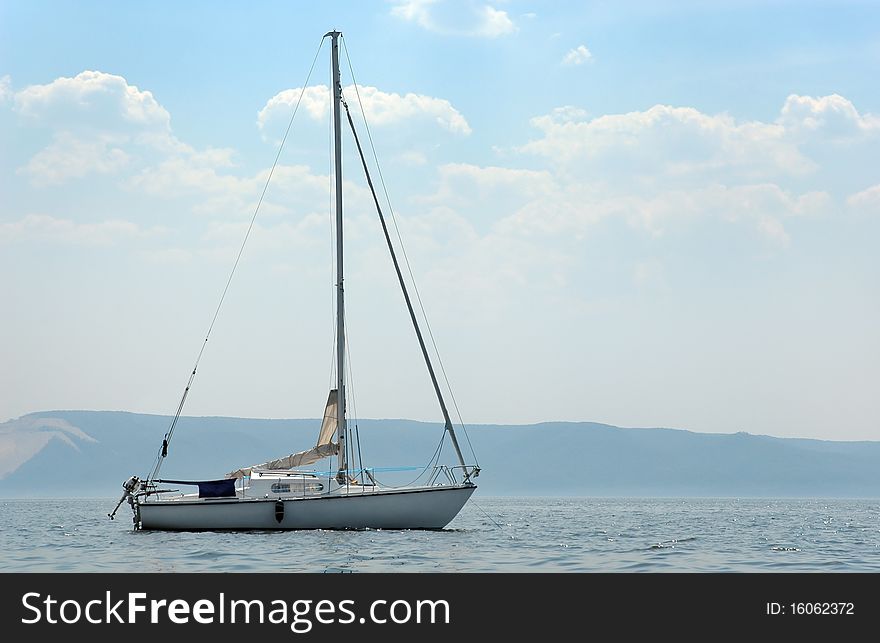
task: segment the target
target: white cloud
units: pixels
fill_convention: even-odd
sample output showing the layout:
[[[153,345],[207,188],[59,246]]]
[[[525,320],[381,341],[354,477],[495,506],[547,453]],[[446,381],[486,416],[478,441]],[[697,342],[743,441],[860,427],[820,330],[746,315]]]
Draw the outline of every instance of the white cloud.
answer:
[[[848,197],[847,204],[854,208],[872,210],[880,212],[880,184],[877,184]]]
[[[553,246],[527,237],[518,237],[490,228],[480,231],[480,222],[473,215],[475,203],[453,205],[439,204],[429,208],[419,207],[417,216],[408,216],[398,212],[397,219],[406,243],[408,253],[414,260],[413,266],[420,288],[431,293],[429,308],[442,315],[447,311],[468,309],[483,322],[489,319],[499,321],[516,312],[524,288],[536,287],[541,296],[564,281],[570,270],[571,257]],[[383,260],[376,269],[383,275],[387,272],[387,265]],[[510,297],[512,292],[518,292],[519,296]]]
[[[234,166],[233,151],[225,148],[194,149],[178,140],[171,131],[169,113],[149,91],[142,91],[119,76],[87,70],[71,78],[59,78],[47,84],[33,85],[14,94],[14,106],[26,126],[49,130],[53,141],[17,169],[36,186],[55,185],[93,175],[120,175],[120,186],[162,199],[197,198],[192,211],[236,218],[252,211],[269,169],[245,177],[226,170]],[[372,87],[358,88],[371,125],[382,126],[408,121],[434,121],[445,130],[465,136],[471,131],[466,119],[446,100],[418,94],[386,93]],[[327,200],[328,177],[315,175],[303,166],[278,166],[263,208],[265,213],[310,212]],[[286,123],[293,102],[298,98],[299,90],[288,90],[273,97],[259,113],[259,125],[264,129],[276,117]],[[329,87],[307,87],[302,110],[316,120],[329,114]],[[357,107],[354,86],[345,88],[354,111]],[[409,163],[422,163],[427,159],[410,155]]]
[[[751,227],[762,237],[785,247],[790,240],[784,221],[803,216],[821,216],[831,210],[832,199],[826,192],[816,191],[797,193],[770,182],[729,186],[719,183],[698,187],[633,186],[621,192],[601,182],[590,183],[556,172],[449,163],[438,169],[438,188],[432,196],[421,199],[421,203],[438,208],[445,208],[468,226],[476,237],[494,236],[545,246],[547,237],[555,239],[552,246],[562,249],[568,240],[584,239],[601,222],[611,218],[621,220],[633,231],[659,237],[674,229],[700,220]]]
[[[474,31],[474,35],[490,37],[495,37],[517,32],[516,26],[505,11],[497,10],[487,4],[477,13],[482,19]]]
[[[403,95],[383,92],[374,87],[364,86],[359,89],[368,121],[377,125],[386,125],[423,115],[433,118],[438,125],[453,133],[467,135],[471,133],[471,129],[464,117],[445,99],[410,93]],[[347,92],[350,101],[355,101],[353,87],[349,87]]]
[[[412,22],[429,31],[445,35],[466,36],[493,38],[517,32],[517,27],[506,12],[485,4],[471,0],[457,0],[453,2],[444,2],[440,0],[399,0],[391,10],[392,15],[408,22]]]
[[[729,177],[731,172],[752,177],[763,177],[769,172],[800,176],[814,169],[815,164],[801,153],[795,143],[786,139],[784,126],[776,123],[740,122],[725,114],[711,116],[691,107],[656,105],[647,110],[578,120],[570,107],[550,114],[533,118],[531,124],[542,131],[543,136],[520,147],[520,151],[540,155],[562,165],[578,164],[584,170],[586,162],[591,162],[589,170],[628,175],[659,175],[684,176],[702,172],[723,170]]]
[[[374,87],[359,85],[358,90],[365,109],[368,123],[372,126],[385,126],[412,119],[430,118],[441,127],[455,134],[469,135],[472,131],[466,120],[447,100],[413,93],[401,94],[384,92]],[[331,102],[329,87],[324,85],[308,86],[304,91],[300,88],[284,90],[271,98],[258,114],[258,125],[263,132],[275,126],[282,131],[302,93],[301,109],[315,120],[326,118],[329,114]],[[342,90],[353,113],[359,110],[356,91],[351,84]]]
[[[431,30],[433,25],[431,17],[430,6],[436,4],[439,0],[402,0],[391,9],[391,14],[404,20],[414,22],[427,29]]]
[[[408,150],[398,155],[398,160],[404,164],[410,166],[422,166],[428,163],[426,155],[420,151],[414,150]]]
[[[63,123],[71,123],[73,119],[105,130],[124,125],[126,129],[132,125],[160,132],[170,132],[170,115],[155,99],[150,91],[142,91],[130,84],[121,76],[86,70],[72,78],[62,77],[44,85],[31,85],[15,93],[14,98],[15,109],[21,114],[31,118],[52,120]]]
[[[431,206],[457,209],[458,215],[478,232],[485,233],[507,217],[532,202],[550,198],[560,188],[551,173],[545,170],[532,170],[456,163],[442,165],[438,170],[438,189],[433,195],[420,198],[420,202]]]
[[[461,177],[466,177],[483,188],[506,188],[514,187],[525,192],[540,192],[551,186],[551,176],[548,171],[510,168],[491,166],[480,166],[464,163],[452,163],[443,165],[439,169],[440,176],[446,179]]]
[[[11,78],[9,75],[5,75],[0,78],[0,104],[11,98],[13,93],[11,87]]]
[[[510,195],[514,193],[522,198],[526,198],[544,195],[555,188],[556,184],[550,172],[543,170],[520,169],[491,166],[480,166],[463,163],[450,163],[437,168],[442,187],[441,192],[431,198],[431,202],[448,203],[465,198],[479,197],[484,198],[490,194],[499,197],[505,194]]]
[[[803,153],[799,144],[805,135],[842,131],[872,135],[877,127],[874,116],[859,114],[848,100],[838,96],[817,98],[789,96],[776,122],[740,121],[726,114],[709,115],[691,107],[656,105],[646,110],[592,117],[579,107],[568,105],[531,120],[542,135],[515,150],[547,161],[547,169],[448,164],[438,167],[436,193],[409,202],[453,218],[463,239],[495,238],[497,247],[526,244],[535,236],[556,235],[582,239],[600,221],[616,216],[635,230],[658,236],[681,222],[701,218],[749,225],[764,237],[784,245],[790,242],[787,218],[826,212],[832,199],[824,192],[786,189],[783,181],[813,173],[818,164]],[[123,185],[140,193],[165,199],[194,198],[193,210],[231,223],[251,213],[269,170],[243,177],[224,170],[234,166],[232,149],[212,148],[198,151],[173,138],[169,114],[148,91],[141,91],[121,77],[99,72],[83,72],[77,76],[27,88],[14,94],[15,109],[28,119],[51,121],[55,113],[72,112],[75,116],[54,133],[53,141],[19,170],[39,186],[88,175],[130,171]],[[362,85],[359,89],[371,125],[382,126],[430,118],[446,131],[467,135],[471,130],[466,120],[447,100],[418,94],[397,94]],[[267,215],[295,212],[301,221],[326,212],[329,178],[301,165],[278,166],[263,209]],[[145,233],[132,224],[113,220],[85,225],[41,215],[33,215],[17,222],[3,224],[2,238],[46,238],[98,243]],[[264,132],[287,120],[301,90],[291,88],[272,97],[258,114],[258,124]],[[327,119],[330,101],[329,87],[320,85],[306,88],[301,109],[312,119]],[[850,205],[870,204],[878,199],[876,186],[849,198]],[[424,165],[428,159],[409,149],[396,157],[408,165]],[[347,184],[347,197],[368,201],[362,187]],[[357,109],[354,86],[345,87],[350,107]],[[142,161],[144,147],[153,151],[147,162]],[[156,260],[179,260],[173,255]]]
[[[97,246],[111,245],[120,240],[155,236],[163,234],[164,230],[160,228],[144,229],[135,223],[119,219],[111,219],[96,223],[80,223],[67,219],[63,219],[41,214],[30,214],[17,221],[4,223],[0,223],[0,243],[7,243],[25,241],[46,241],[63,244]]]
[[[300,106],[313,120],[321,120],[327,116],[332,101],[329,86],[325,85],[317,85],[308,87],[283,90],[268,100],[266,104],[258,114],[257,123],[261,130],[265,128],[269,120],[277,116],[283,116],[282,120],[286,125],[296,105],[300,101]]]
[[[29,86],[13,94],[14,110],[22,116],[24,126],[46,129],[52,133],[52,142],[19,168],[19,173],[29,176],[31,182],[39,187],[96,174],[112,174],[140,159],[147,163],[157,156],[202,154],[183,144],[172,135],[169,112],[156,100],[151,92],[141,90],[120,76],[98,71],[84,71],[74,77],[62,77],[46,84]],[[215,160],[221,161],[215,152]]]
[[[126,166],[130,160],[130,156],[116,145],[112,137],[97,137],[92,140],[83,140],[76,138],[68,132],[61,132],[56,134],[51,144],[31,158],[27,164],[17,171],[21,174],[30,175],[32,184],[39,186],[61,183],[71,178],[80,178],[92,173],[105,174],[116,173]]]
[[[603,186],[606,196],[653,197],[663,193],[694,193],[714,184],[736,189],[753,186],[753,197],[770,184],[789,194],[803,193],[807,177],[815,191],[795,208],[780,202],[785,213],[811,210],[810,199],[817,199],[815,210],[828,209],[829,197],[825,192],[839,182],[841,167],[848,166],[849,180],[876,183],[873,161],[880,131],[880,119],[871,114],[860,113],[850,101],[838,95],[818,97],[791,95],[783,102],[778,118],[770,122],[739,120],[728,114],[709,115],[693,107],[655,105],[645,110],[591,117],[575,106],[563,106],[530,121],[542,134],[513,151],[536,156],[550,165],[564,189],[575,181]],[[868,193],[849,197],[850,206],[866,207],[873,197]],[[779,230],[767,223],[762,230],[782,240]]]
[[[48,84],[30,86],[14,94],[15,108],[28,127],[41,127],[51,132],[52,141],[17,170],[35,186],[55,185],[93,175],[118,175],[120,187],[163,200],[191,199],[193,212],[234,219],[251,214],[268,174],[268,168],[244,177],[227,170],[235,166],[233,150],[226,148],[195,149],[179,141],[171,132],[169,112],[150,93],[128,84],[124,77],[88,70],[72,78],[60,78]],[[262,212],[267,215],[289,212],[307,213],[326,204],[329,181],[326,176],[313,175],[306,166],[277,166]],[[423,110],[446,123],[452,129],[460,131],[468,125],[447,102],[415,95],[402,97],[364,90],[368,105],[372,106],[379,124]],[[4,237],[85,238],[90,234],[104,240],[111,231],[121,234],[125,228],[108,225],[93,229],[76,227],[72,222],[37,218],[6,225]],[[311,105],[313,116],[320,117],[323,105]]]
[[[859,138],[865,135],[880,135],[880,118],[869,114],[860,114],[850,100],[836,94],[816,98],[809,96],[789,95],[782,109],[779,120],[790,132],[805,135],[816,136],[819,132],[824,136],[840,141],[848,139]]]
[[[550,115],[549,115],[553,122],[560,123],[582,121],[588,116],[588,112],[584,109],[569,105],[554,108]]]
[[[580,65],[592,60],[592,54],[585,45],[579,45],[579,46],[569,51],[562,59],[562,64],[568,66],[573,66]]]
[[[662,235],[671,226],[702,218],[707,218],[734,223],[743,222],[756,224],[762,233],[778,238],[784,229],[780,219],[821,214],[829,209],[832,198],[825,192],[811,192],[795,195],[774,184],[731,186],[717,184],[698,189],[662,190],[652,194],[629,193],[620,195],[573,181],[560,184],[539,198],[531,200],[498,224],[497,229],[506,233],[526,237],[538,235],[572,235],[577,238],[583,237],[597,223],[609,217],[617,217],[626,221],[633,229],[645,231],[653,235]]]
[[[766,237],[771,240],[778,243],[783,246],[788,246],[790,241],[790,237],[783,225],[779,220],[769,216],[759,218],[757,223],[759,231]]]
[[[419,204],[448,208],[478,236],[496,236],[538,244],[541,237],[554,237],[563,246],[566,239],[584,239],[602,220],[619,219],[633,230],[659,238],[671,229],[700,221],[749,227],[762,238],[784,247],[792,241],[788,227],[793,218],[825,215],[833,209],[833,198],[823,189],[788,188],[787,180],[802,186],[802,178],[820,166],[805,155],[782,123],[740,122],[726,114],[711,116],[692,108],[657,105],[645,111],[588,118],[585,110],[569,105],[532,120],[545,136],[523,146],[517,151],[536,155],[550,162],[550,170],[449,163],[438,168],[438,186],[433,195],[419,199]],[[867,203],[874,195],[867,190],[864,196],[852,196],[851,203]],[[818,188],[823,183],[811,181]]]
[[[129,179],[127,183],[130,188],[153,196],[170,199],[192,196],[198,197],[199,201],[193,210],[197,213],[237,219],[252,213],[260,193],[266,182],[269,170],[265,169],[251,176],[244,177],[220,173],[217,165],[210,155],[201,159],[197,156],[174,157],[147,168]],[[325,175],[314,175],[308,167],[300,165],[278,165],[274,170],[272,181],[260,210],[263,215],[278,214],[293,211],[302,213],[326,206],[329,190],[329,178]],[[275,205],[283,199],[285,206]]]
[[[198,158],[193,156],[175,156],[143,170],[129,179],[128,185],[151,195],[172,198],[193,194],[233,192],[237,193],[254,191],[255,185],[246,186],[242,184],[247,180],[231,175],[220,174],[215,166],[209,162],[200,162]]]

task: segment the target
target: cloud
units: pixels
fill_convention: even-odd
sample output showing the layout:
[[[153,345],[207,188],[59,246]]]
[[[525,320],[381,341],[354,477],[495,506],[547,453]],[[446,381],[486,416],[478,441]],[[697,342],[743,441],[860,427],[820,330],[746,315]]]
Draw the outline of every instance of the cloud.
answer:
[[[97,71],[85,71],[75,76],[59,78],[49,83],[29,86],[14,94],[14,109],[21,117],[23,126],[47,130],[52,140],[17,169],[33,186],[44,187],[96,175],[119,176],[119,186],[164,200],[190,197],[198,200],[192,211],[236,218],[251,212],[267,176],[268,169],[244,177],[228,170],[235,166],[233,150],[225,148],[195,149],[177,139],[172,132],[170,115],[151,93],[128,83],[124,77]],[[466,120],[447,100],[413,93],[395,94],[364,86],[359,89],[370,124],[379,127],[411,121],[415,123],[434,122],[443,130],[464,136],[472,132]],[[326,201],[328,178],[312,174],[306,167],[278,166],[263,209],[267,215],[293,211],[310,212]],[[286,122],[300,90],[283,91],[269,100],[259,114],[258,121],[265,134],[275,122]],[[302,110],[313,119],[325,118],[329,112],[329,88],[323,85],[306,88]],[[358,109],[354,86],[345,88],[354,112]],[[423,157],[409,156],[408,163],[425,162]]]
[[[506,11],[471,0],[459,0],[452,2],[444,2],[440,0],[399,0],[391,10],[391,15],[406,21],[414,23],[428,31],[444,35],[448,35],[493,38],[514,33],[518,30]]]
[[[93,140],[85,141],[76,138],[68,132],[58,132],[49,146],[33,156],[27,164],[17,171],[21,174],[30,175],[32,184],[39,186],[62,183],[71,178],[80,178],[92,173],[105,174],[116,173],[128,164],[131,157],[124,151],[116,146],[112,137],[97,137]]]
[[[545,160],[552,167],[545,182],[530,195],[513,189],[497,201],[504,208],[495,214],[492,232],[534,240],[544,237],[582,239],[604,220],[624,220],[629,228],[657,237],[700,220],[749,227],[761,238],[782,248],[792,243],[796,218],[828,216],[836,207],[831,195],[841,161],[838,144],[844,140],[851,150],[872,150],[877,132],[876,117],[859,113],[847,99],[835,95],[820,98],[789,96],[774,122],[740,121],[727,114],[708,115],[692,107],[656,105],[643,111],[589,117],[581,108],[565,106],[531,120],[543,135],[517,148],[517,152]],[[442,185],[437,194],[453,199],[465,220],[471,219],[468,208],[480,211],[494,199],[481,198],[480,192],[466,190],[458,176],[441,170]],[[880,209],[880,186],[873,186],[846,199],[850,208]],[[468,174],[475,178],[481,174],[473,168]],[[462,205],[465,198],[473,199],[470,206]]]
[[[477,14],[482,20],[473,32],[474,35],[490,37],[495,37],[517,32],[517,28],[505,11],[497,10],[486,4]]]
[[[581,108],[566,105],[531,121],[544,135],[515,149],[515,153],[534,156],[547,163],[547,169],[516,168],[516,155],[505,155],[511,167],[446,164],[437,169],[437,190],[417,202],[436,209],[445,208],[478,237],[494,236],[539,245],[549,238],[558,246],[588,237],[601,222],[612,220],[622,221],[632,232],[658,238],[676,229],[710,222],[714,226],[736,225],[751,229],[756,236],[782,248],[792,243],[796,218],[825,216],[834,210],[835,200],[823,186],[825,158],[812,159],[802,150],[802,142],[783,122],[740,121],[726,114],[707,115],[694,108],[658,105],[643,111],[591,117]],[[880,191],[872,188],[850,198],[850,204],[866,205],[880,199]],[[823,112],[822,101],[815,101],[813,111]],[[817,130],[814,142],[825,140]],[[860,115],[862,123],[871,121]]]
[[[144,229],[135,223],[119,219],[111,219],[96,223],[78,223],[68,219],[63,219],[41,214],[30,214],[17,221],[0,224],[0,243],[8,243],[26,241],[46,241],[68,245],[104,246],[113,244],[121,240],[156,236],[165,233],[162,228]]]
[[[171,132],[170,115],[151,93],[128,83],[122,76],[86,70],[73,77],[62,77],[46,84],[31,85],[13,94],[13,108],[22,118],[23,126],[51,131],[52,142],[32,157],[18,172],[29,177],[32,184],[39,186],[53,185],[95,174],[114,174],[138,161],[149,162],[157,156],[196,154],[195,150],[177,140]]]
[[[813,170],[816,164],[801,153],[796,144],[786,137],[786,129],[781,123],[739,122],[729,115],[707,115],[694,108],[656,105],[646,110],[579,119],[571,107],[532,119],[531,124],[544,135],[520,147],[519,151],[542,156],[562,165],[578,164],[581,169],[609,174],[646,175],[664,175],[677,178],[722,171],[728,176],[764,177],[768,174],[803,175]]]
[[[122,76],[87,70],[72,78],[62,77],[44,85],[31,85],[15,93],[14,98],[15,109],[26,117],[69,124],[76,122],[105,130],[121,128],[127,130],[133,125],[141,129],[164,133],[170,132],[170,116],[167,110],[159,104],[150,91],[142,91],[127,82]]]
[[[262,170],[250,176],[239,176],[221,173],[209,154],[207,158],[200,159],[196,156],[172,157],[146,169],[128,179],[127,186],[131,189],[149,195],[171,200],[192,196],[199,200],[193,212],[235,219],[251,214],[268,176],[269,169]],[[291,212],[310,212],[316,209],[326,208],[329,189],[329,176],[312,173],[308,167],[303,165],[278,165],[275,169],[272,180],[261,208],[263,216]]]
[[[212,161],[212,157],[201,158],[197,155],[187,155],[168,158],[155,165],[151,165],[129,179],[128,186],[151,195],[172,198],[194,194],[233,192],[238,193],[246,192],[251,193],[256,189],[256,184],[248,180],[232,175],[225,175],[218,172],[218,165]]]
[[[600,221],[612,217],[624,220],[632,229],[644,231],[656,236],[664,234],[670,227],[698,219],[711,219],[731,223],[743,222],[756,225],[761,233],[779,239],[784,228],[781,219],[805,216],[818,216],[830,208],[832,199],[826,192],[810,192],[794,194],[774,184],[730,186],[716,184],[697,189],[670,189],[648,194],[629,193],[621,195],[574,181],[560,183],[550,192],[526,203],[498,224],[496,228],[507,233],[525,237],[556,235],[571,235],[579,239]]]
[[[437,207],[454,208],[463,219],[479,233],[485,233],[506,216],[532,201],[546,198],[554,193],[558,186],[551,173],[545,170],[535,170],[489,166],[483,167],[471,164],[453,163],[438,167],[438,189],[434,194],[420,199],[421,203]]]
[[[759,231],[767,238],[778,243],[783,246],[789,246],[790,238],[782,223],[778,219],[768,216],[759,218],[757,222]]]
[[[726,114],[709,115],[693,107],[655,105],[645,110],[593,117],[580,107],[567,105],[530,121],[540,134],[512,151],[529,158],[530,168],[450,163],[437,167],[435,193],[412,198],[407,205],[453,222],[463,239],[495,238],[495,249],[528,244],[540,236],[559,235],[568,239],[582,239],[597,224],[612,217],[624,221],[631,230],[657,236],[697,218],[750,226],[764,238],[783,245],[791,243],[790,218],[827,213],[833,200],[823,189],[786,188],[786,181],[814,177],[820,163],[804,153],[804,141],[873,136],[878,129],[876,117],[858,112],[849,100],[835,95],[817,98],[789,95],[775,122],[743,121]],[[55,122],[53,117],[66,113],[50,143],[18,170],[36,185],[50,185],[91,174],[110,175],[126,173],[120,184],[140,194],[167,200],[191,198],[193,212],[211,214],[214,221],[236,222],[252,212],[269,170],[243,176],[227,170],[234,167],[234,151],[223,148],[194,149],[173,137],[168,113],[149,91],[142,91],[120,76],[88,71],[76,76],[26,88],[13,94],[15,108],[28,122]],[[428,120],[449,132],[467,136],[472,130],[462,114],[445,99],[411,93],[397,94],[362,85],[359,89],[370,124],[378,127]],[[329,178],[301,165],[279,165],[263,206],[265,216],[296,212],[299,221],[325,215]],[[113,219],[87,224],[32,214],[21,221],[3,224],[2,240],[36,238],[100,244],[149,233],[130,223]],[[264,134],[287,120],[301,90],[289,89],[274,95],[258,113],[258,124]],[[331,93],[326,85],[306,87],[301,108],[313,120],[327,119]],[[876,186],[850,197],[849,205],[862,207],[878,201]],[[409,165],[426,165],[425,155],[403,148],[396,158]],[[362,186],[346,184],[346,199],[370,203]],[[352,108],[357,109],[354,86],[344,88]]]
[[[234,151],[227,148],[194,148],[178,140],[172,132],[170,114],[149,91],[140,90],[120,76],[94,71],[85,71],[71,78],[58,78],[50,83],[28,87],[14,94],[14,106],[26,126],[49,130],[53,140],[17,170],[39,188],[93,175],[118,175],[120,187],[167,201],[192,198],[192,211],[230,219],[251,213],[268,176],[268,168],[243,177],[228,170],[235,167]],[[319,203],[325,205],[329,182],[326,176],[313,175],[306,166],[278,165],[262,211],[269,215],[293,210],[309,212]],[[468,124],[446,101],[415,95],[401,97],[363,88],[366,104],[375,111],[375,118],[380,124],[416,114],[420,110],[444,121],[453,130],[462,131]],[[76,237],[78,228],[71,228],[61,220],[32,219],[7,226],[6,236]],[[104,240],[109,232],[121,234],[125,229],[109,225],[91,231]],[[316,99],[305,105],[317,119],[326,106]],[[285,207],[272,202],[273,197],[283,197]],[[317,96],[313,90],[306,99]]]
[[[801,135],[815,136],[820,134],[838,141],[861,138],[866,135],[880,135],[880,118],[869,114],[861,115],[849,99],[836,94],[816,98],[809,96],[793,95],[788,96],[782,109],[779,121],[788,131]]]
[[[11,78],[9,75],[5,75],[0,78],[0,103],[5,102],[12,97],[13,93],[11,87]]]
[[[455,134],[470,135],[471,128],[460,112],[454,108],[448,100],[413,93],[401,94],[384,92],[374,87],[360,85],[358,90],[365,109],[368,123],[372,126],[384,126],[427,117],[444,129]],[[329,115],[331,100],[329,87],[325,85],[308,86],[303,93],[302,88],[288,89],[274,95],[258,113],[258,125],[262,131],[285,125],[302,93],[301,109],[315,120],[324,119]],[[342,90],[353,113],[359,110],[355,87],[351,85]]]
[[[416,150],[409,150],[398,154],[397,159],[405,165],[412,166],[424,166],[428,161],[424,153]]]
[[[592,53],[583,45],[579,45],[579,46],[571,50],[563,57],[562,64],[566,66],[573,66],[580,65],[592,60]]]
[[[839,95],[816,97],[792,95],[785,100],[776,120],[740,120],[727,113],[709,114],[688,106],[655,105],[640,111],[592,116],[576,106],[564,106],[530,120],[540,134],[511,151],[535,157],[549,164],[557,178],[603,185],[607,193],[642,197],[675,190],[694,191],[710,185],[739,186],[772,184],[802,192],[808,179],[817,193],[835,189],[845,165],[848,181],[870,185],[877,181],[873,163],[880,133],[880,119],[869,113],[860,113],[850,101]],[[869,196],[851,195],[850,205],[868,202]]]
[[[481,229],[481,223],[468,205],[461,203],[452,206],[437,203],[430,207],[419,206],[415,216],[398,211],[397,218],[420,287],[431,294],[431,308],[441,315],[454,310],[472,310],[482,323],[489,319],[499,322],[515,312],[523,298],[523,289],[535,287],[535,294],[543,297],[570,273],[571,256],[550,244],[542,243],[530,238],[506,234],[493,228]],[[388,271],[384,260],[377,265],[377,279]]]
[[[859,209],[870,210],[880,212],[880,184],[878,184],[852,195],[847,198],[847,204],[851,207]]]
[[[541,192],[552,185],[550,172],[543,170],[537,170],[508,168],[492,166],[480,166],[464,163],[452,163],[443,165],[439,169],[440,176],[447,180],[459,178],[465,178],[482,188],[500,188],[505,189],[514,188],[527,193]]]
[[[467,236],[497,236],[510,240],[543,245],[553,238],[552,246],[563,248],[568,240],[583,240],[602,221],[618,219],[634,232],[660,238],[670,230],[701,221],[711,221],[725,225],[744,225],[753,229],[759,236],[782,246],[788,245],[790,238],[784,222],[798,218],[822,216],[832,209],[832,197],[824,191],[795,192],[770,182],[738,185],[713,184],[697,187],[645,186],[635,185],[623,192],[601,182],[591,183],[557,172],[464,164],[447,164],[438,168],[438,186],[433,195],[420,199],[422,205],[446,210],[471,231]]]
[[[523,198],[545,195],[557,186],[550,172],[543,170],[537,170],[484,166],[462,163],[451,163],[438,167],[438,173],[442,188],[440,192],[431,197],[431,201],[442,203],[454,202],[466,197],[474,197],[485,198],[491,196],[516,195]]]

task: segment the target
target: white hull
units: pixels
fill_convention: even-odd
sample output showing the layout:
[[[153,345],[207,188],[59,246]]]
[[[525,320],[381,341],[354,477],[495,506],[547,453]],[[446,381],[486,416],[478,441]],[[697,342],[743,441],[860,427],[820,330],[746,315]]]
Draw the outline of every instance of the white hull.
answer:
[[[476,489],[475,485],[459,485],[386,490],[355,494],[331,494],[302,498],[238,498],[148,501],[138,504],[141,530],[157,530],[344,529],[442,529],[455,517]],[[278,511],[278,503],[283,504],[283,511]],[[275,514],[281,514],[280,522]]]

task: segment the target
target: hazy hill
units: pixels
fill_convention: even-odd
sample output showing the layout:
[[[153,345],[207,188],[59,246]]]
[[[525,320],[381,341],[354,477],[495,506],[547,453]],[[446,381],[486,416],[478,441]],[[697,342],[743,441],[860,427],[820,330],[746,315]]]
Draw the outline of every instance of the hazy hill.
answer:
[[[469,427],[470,438],[484,471],[478,480],[483,494],[500,495],[880,497],[880,442],[841,442],[777,438],[744,434],[704,434],[672,429],[627,429],[587,422],[522,425],[478,425]],[[152,465],[170,417],[119,412],[55,411],[32,414],[0,424],[0,497],[41,496],[115,496],[129,474],[144,475]],[[217,417],[181,418],[162,476],[217,479],[228,471],[309,447],[316,437],[319,420],[261,420]],[[424,465],[432,454],[442,433],[441,425],[402,420],[362,420],[358,422],[364,461],[370,466]]]

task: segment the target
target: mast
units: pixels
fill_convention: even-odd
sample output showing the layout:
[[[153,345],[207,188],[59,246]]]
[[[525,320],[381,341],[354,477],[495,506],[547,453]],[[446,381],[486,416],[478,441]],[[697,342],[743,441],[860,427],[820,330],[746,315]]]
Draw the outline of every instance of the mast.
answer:
[[[337,31],[332,31],[324,35],[332,38],[333,125],[334,133],[335,199],[336,211],[336,240],[337,304],[336,337],[338,402],[337,411],[337,423],[339,450],[339,468],[336,480],[341,484],[347,480],[347,467],[346,444],[347,433],[346,418],[345,363],[344,298],[343,275],[343,203],[342,180],[341,139],[341,88],[338,53],[338,39],[341,33]]]

